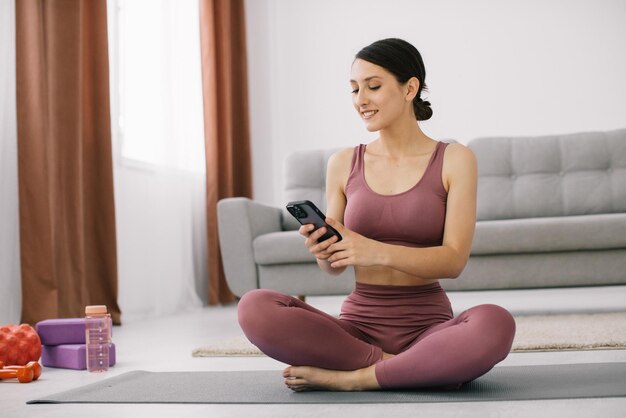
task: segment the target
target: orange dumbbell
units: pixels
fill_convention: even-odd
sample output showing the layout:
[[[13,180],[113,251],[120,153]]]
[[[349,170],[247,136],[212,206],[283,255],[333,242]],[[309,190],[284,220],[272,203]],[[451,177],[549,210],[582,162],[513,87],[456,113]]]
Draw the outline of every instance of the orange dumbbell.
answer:
[[[27,365],[23,366],[9,366],[5,368],[2,362],[0,362],[0,379],[4,379],[17,378],[20,383],[28,383],[39,378],[41,374],[42,369],[39,363],[35,361],[30,361]]]
[[[41,376],[42,372],[42,368],[38,361],[31,361],[25,366],[20,366],[14,365],[10,366],[6,366],[5,369],[17,370],[23,368],[31,368],[33,371],[33,380],[36,380]]]

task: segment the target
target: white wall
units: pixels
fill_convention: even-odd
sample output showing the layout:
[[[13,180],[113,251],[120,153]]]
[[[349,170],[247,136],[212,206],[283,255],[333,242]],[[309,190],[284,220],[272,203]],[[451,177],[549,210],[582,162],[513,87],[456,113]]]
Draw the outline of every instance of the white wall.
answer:
[[[346,146],[369,141],[375,137],[364,129],[352,106],[348,80],[352,59],[359,49],[376,40],[387,37],[401,37],[413,43],[422,53],[427,71],[426,82],[430,90],[426,95],[434,110],[433,118],[421,126],[433,138],[453,138],[463,143],[477,136],[542,135],[594,130],[626,128],[626,3],[622,0],[505,0],[443,0],[439,1],[407,0],[382,1],[368,0],[247,0],[246,5],[250,101],[255,199],[272,204],[282,204],[283,162],[287,154],[296,150]]]

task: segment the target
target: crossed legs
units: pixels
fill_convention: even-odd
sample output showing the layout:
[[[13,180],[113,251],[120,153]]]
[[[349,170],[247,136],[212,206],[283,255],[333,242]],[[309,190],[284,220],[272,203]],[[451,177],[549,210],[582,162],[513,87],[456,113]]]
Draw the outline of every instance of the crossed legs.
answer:
[[[293,297],[277,292],[266,290],[257,290],[248,293],[240,300],[238,310],[239,322],[246,336],[267,355],[280,361],[292,365],[283,372],[286,384],[295,391],[323,388],[337,390],[356,390],[429,387],[463,383],[481,376],[506,357],[510,349],[515,331],[515,323],[509,312],[495,305],[482,305],[469,309],[455,318],[432,327],[418,337],[411,347],[396,356],[383,353],[381,349],[366,342],[367,338],[354,326],[348,322],[337,319]]]

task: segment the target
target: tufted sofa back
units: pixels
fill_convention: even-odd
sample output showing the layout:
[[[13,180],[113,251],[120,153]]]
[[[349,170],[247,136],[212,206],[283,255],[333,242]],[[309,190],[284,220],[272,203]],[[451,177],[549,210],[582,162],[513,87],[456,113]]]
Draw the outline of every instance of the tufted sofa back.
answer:
[[[478,191],[477,220],[488,220],[576,215],[622,212],[626,212],[626,129],[605,132],[594,132],[535,137],[495,138],[476,138],[467,145],[475,152],[478,162]]]

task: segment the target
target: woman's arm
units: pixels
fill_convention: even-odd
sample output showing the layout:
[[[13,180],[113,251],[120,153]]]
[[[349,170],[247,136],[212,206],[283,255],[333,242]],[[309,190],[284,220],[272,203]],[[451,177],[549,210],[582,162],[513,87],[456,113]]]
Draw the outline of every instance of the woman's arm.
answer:
[[[331,268],[344,268],[349,265],[369,266],[378,265],[390,267],[421,278],[430,279],[459,277],[469,258],[474,231],[476,215],[477,168],[475,156],[472,151],[460,144],[452,144],[446,149],[442,179],[448,190],[447,205],[443,240],[441,247],[414,248],[381,243],[364,237],[345,228],[339,223],[329,219],[329,224],[339,230],[344,239],[328,248],[328,252],[332,254],[328,259]]]
[[[327,203],[326,216],[333,219],[343,222],[343,216],[346,204],[346,200],[344,188],[349,174],[353,150],[349,148],[337,152],[330,157],[327,165],[326,186],[326,199]],[[333,254],[327,251],[330,245],[338,241],[335,236],[318,244],[316,240],[326,232],[326,228],[321,228],[315,231],[313,225],[304,225],[299,230],[300,234],[307,238],[305,244],[311,253],[315,254],[318,265],[321,269],[328,274],[335,275],[341,274],[347,266],[336,267],[332,267],[327,259]]]

